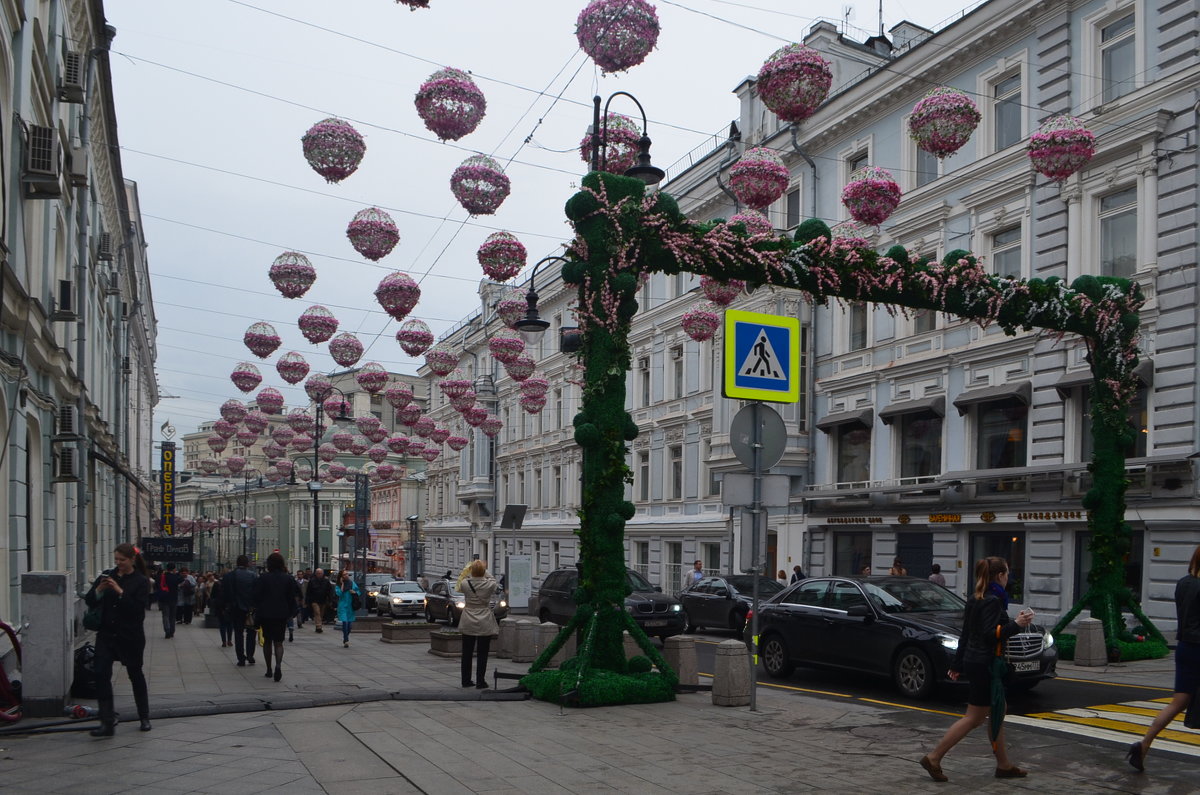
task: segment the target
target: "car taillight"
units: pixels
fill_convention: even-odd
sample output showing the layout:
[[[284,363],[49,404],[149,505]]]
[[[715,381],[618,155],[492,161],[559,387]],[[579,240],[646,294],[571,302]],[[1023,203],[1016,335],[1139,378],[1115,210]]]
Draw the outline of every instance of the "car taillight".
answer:
[[[746,617],[746,625],[749,625],[754,614],[754,612],[752,609],[748,611]]]

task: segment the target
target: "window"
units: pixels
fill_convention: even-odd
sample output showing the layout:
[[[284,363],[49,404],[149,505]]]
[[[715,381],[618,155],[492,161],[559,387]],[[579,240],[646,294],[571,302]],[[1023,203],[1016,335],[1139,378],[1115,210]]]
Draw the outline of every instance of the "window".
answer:
[[[1103,88],[1102,95],[1103,102],[1108,102],[1133,91],[1135,87],[1136,59],[1135,18],[1133,12],[1102,27],[1100,37],[1100,50],[1102,81]]]
[[[721,494],[721,482],[712,468],[710,463],[713,456],[711,439],[705,442],[705,458],[706,468],[708,475],[707,479],[709,496],[715,496]]]
[[[1017,72],[1006,76],[993,83],[993,129],[995,149],[1000,150],[1017,143],[1022,140],[1022,117],[1021,74]]]
[[[1101,276],[1131,278],[1137,269],[1136,247],[1137,243],[1137,187],[1130,187],[1101,197],[1099,204]]]
[[[552,543],[552,555],[551,566],[552,570],[556,570],[561,567],[561,555],[560,542],[556,541]]]
[[[848,327],[847,350],[851,352],[867,348],[867,326],[868,312],[866,304],[859,302],[850,304],[848,311]]]
[[[562,469],[560,465],[553,468],[554,490],[554,502],[552,507],[558,508],[563,506],[563,486]]]
[[[673,279],[674,283],[674,291],[676,298],[685,295],[688,291],[688,273],[681,271],[675,274]]]
[[[649,406],[651,402],[651,383],[649,361],[649,357],[644,357],[639,360],[639,376],[641,396],[641,407]]]
[[[923,309],[914,311],[912,318],[912,328],[914,334],[920,334],[936,330],[937,324],[937,313],[933,310]]]
[[[979,403],[976,410],[977,427],[976,432],[976,466],[980,469],[994,469],[1026,466],[1026,420],[1029,406],[1017,398],[1007,398],[1002,400]]]
[[[672,371],[673,397],[677,399],[683,397],[685,393],[684,366],[683,346],[677,346],[670,349],[670,354]]]
[[[650,572],[649,543],[645,541],[634,541],[632,544],[632,556],[630,568],[648,579]]]
[[[682,499],[683,493],[683,472],[682,449],[682,445],[674,445],[669,448],[670,468],[670,493],[672,499]]]
[[[1124,584],[1131,589],[1135,597],[1139,600],[1143,599],[1143,575],[1145,530],[1134,529],[1132,533],[1130,553],[1124,558]],[[1077,602],[1088,587],[1087,577],[1092,568],[1093,557],[1090,549],[1091,533],[1087,531],[1076,532],[1075,556],[1075,579],[1074,598]]]
[[[843,580],[833,582],[830,598],[830,606],[836,609],[844,611],[856,606],[862,606],[867,604],[866,599],[856,584]]]
[[[828,580],[817,580],[804,583],[791,591],[782,599],[782,603],[808,606],[822,606],[824,602],[830,584]]]
[[[848,175],[868,165],[869,156],[867,151],[862,151],[848,158],[846,162]]]
[[[643,451],[638,453],[639,500],[644,501],[650,500],[650,473],[649,452]]]
[[[871,431],[860,424],[851,422],[837,426],[836,435],[836,464],[835,483],[857,483],[869,480],[870,472]]]
[[[542,472],[540,468],[534,470],[534,505],[537,507],[544,507],[543,492],[542,488],[543,484]]]
[[[527,504],[528,502],[526,495],[525,471],[517,472],[517,479],[518,503],[523,504]]]
[[[1021,227],[1018,225],[992,233],[989,237],[993,273],[998,276],[1014,278],[1021,278],[1022,272],[1022,250]]]
[[[1148,391],[1144,386],[1139,388],[1136,397],[1127,409],[1126,422],[1133,431],[1133,439],[1124,452],[1125,458],[1138,458],[1147,456],[1148,444]],[[1081,412],[1081,426],[1080,461],[1090,462],[1093,451],[1091,431],[1092,425],[1090,398],[1091,387],[1085,386],[1080,388]]]
[[[936,180],[939,175],[939,159],[934,155],[916,146],[915,177],[915,186],[920,187]]]
[[[899,417],[900,451],[900,477],[928,479],[941,473],[942,428],[942,417],[931,411],[923,411],[904,414]]]
[[[554,391],[554,406],[555,428],[561,428],[566,427],[566,423],[564,413],[563,390],[557,387]]]
[[[834,532],[834,574],[847,575],[855,575],[863,573],[865,568],[868,572],[871,564],[872,546],[872,534],[868,532]]]
[[[1025,531],[1008,531],[1004,532],[973,532],[969,534],[970,560],[975,561],[991,556],[1003,558],[1009,564],[1009,576],[1006,590],[1011,601],[1019,603],[1024,602],[1024,584],[1026,537]]]
[[[801,204],[800,199],[800,190],[798,187],[791,190],[786,194],[785,201],[785,228],[792,229],[799,225],[800,221]]]

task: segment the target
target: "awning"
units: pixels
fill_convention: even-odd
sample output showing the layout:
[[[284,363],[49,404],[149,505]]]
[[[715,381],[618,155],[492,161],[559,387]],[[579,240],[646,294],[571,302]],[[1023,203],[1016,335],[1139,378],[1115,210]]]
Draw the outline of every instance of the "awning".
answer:
[[[896,417],[905,414],[928,412],[944,417],[946,401],[944,396],[937,396],[918,400],[913,400],[893,403],[879,412],[879,419],[886,424],[891,424]]]
[[[1090,385],[1093,381],[1093,376],[1089,368],[1078,370],[1070,371],[1061,376],[1054,385],[1061,398],[1066,399],[1070,396],[1071,390],[1081,386]],[[1134,369],[1134,374],[1145,387],[1152,387],[1154,382],[1154,364],[1152,359],[1143,358]]]
[[[816,422],[816,427],[824,432],[829,433],[836,427],[847,424],[860,424],[869,429],[873,426],[874,413],[873,409],[867,408],[858,410],[829,414]]]
[[[955,398],[953,404],[958,410],[960,415],[965,415],[969,410],[971,406],[980,403],[1015,398],[1028,405],[1031,401],[1032,385],[1031,381],[1025,381],[967,391]]]

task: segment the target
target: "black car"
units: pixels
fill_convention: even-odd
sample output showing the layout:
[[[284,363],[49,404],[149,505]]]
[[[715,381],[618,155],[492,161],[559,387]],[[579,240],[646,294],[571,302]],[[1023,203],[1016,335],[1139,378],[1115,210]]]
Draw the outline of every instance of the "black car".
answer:
[[[752,594],[755,577],[751,575],[725,575],[701,578],[679,594],[679,599],[683,606],[686,633],[704,627],[715,629],[729,629],[741,632],[752,603]],[[775,580],[758,576],[759,600],[764,601],[781,591],[784,587]]]
[[[845,669],[890,677],[904,695],[915,698],[929,697],[940,682],[949,681],[946,675],[958,646],[966,602],[948,590],[921,578],[894,576],[810,578],[787,588],[761,606],[758,617],[759,653],[767,674],[777,679],[789,676],[797,665]],[[1016,669],[1012,688],[1029,689],[1041,680],[1056,677],[1057,650],[1051,634],[1032,626],[1007,641],[1007,656]]]
[[[652,585],[641,575],[634,571],[626,570],[626,582],[631,592],[625,599],[625,608],[647,635],[664,638],[680,634],[685,630],[685,621],[680,602],[671,596],[661,592],[661,588]],[[567,623],[576,611],[574,592],[578,586],[578,570],[574,568],[564,568],[553,571],[547,576],[538,592],[538,617],[543,622],[549,621],[561,625]]]
[[[439,580],[431,584],[425,595],[425,618],[430,623],[444,619],[451,628],[457,626],[465,606],[465,597],[462,592],[455,590],[454,583],[444,580]],[[492,611],[498,620],[508,616],[508,607],[505,593],[498,590],[491,600]]]

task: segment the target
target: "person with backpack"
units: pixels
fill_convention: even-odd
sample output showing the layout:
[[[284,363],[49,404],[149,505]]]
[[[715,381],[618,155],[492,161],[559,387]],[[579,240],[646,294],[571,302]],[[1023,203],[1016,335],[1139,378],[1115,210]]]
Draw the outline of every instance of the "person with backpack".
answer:
[[[334,594],[337,601],[337,615],[342,627],[343,639],[343,647],[348,648],[350,634],[357,610],[361,608],[362,602],[361,593],[353,578],[352,572],[347,568],[340,572],[334,588]]]
[[[254,654],[257,626],[253,617],[254,595],[254,584],[258,575],[249,568],[249,558],[245,555],[239,555],[237,559],[237,568],[225,575],[222,582],[222,597],[226,604],[234,634],[234,645],[238,667],[255,664]]]
[[[310,616],[315,626],[315,633],[323,633],[324,612],[327,604],[332,600],[333,592],[332,586],[323,569],[317,568],[314,572],[305,589],[305,602],[309,609]]]
[[[186,625],[191,624],[196,598],[196,579],[187,567],[180,569],[179,598],[179,622]]]
[[[160,576],[158,584],[158,599],[164,632],[167,639],[173,638],[177,621],[177,608],[181,578],[175,570],[175,563],[168,562]]]

